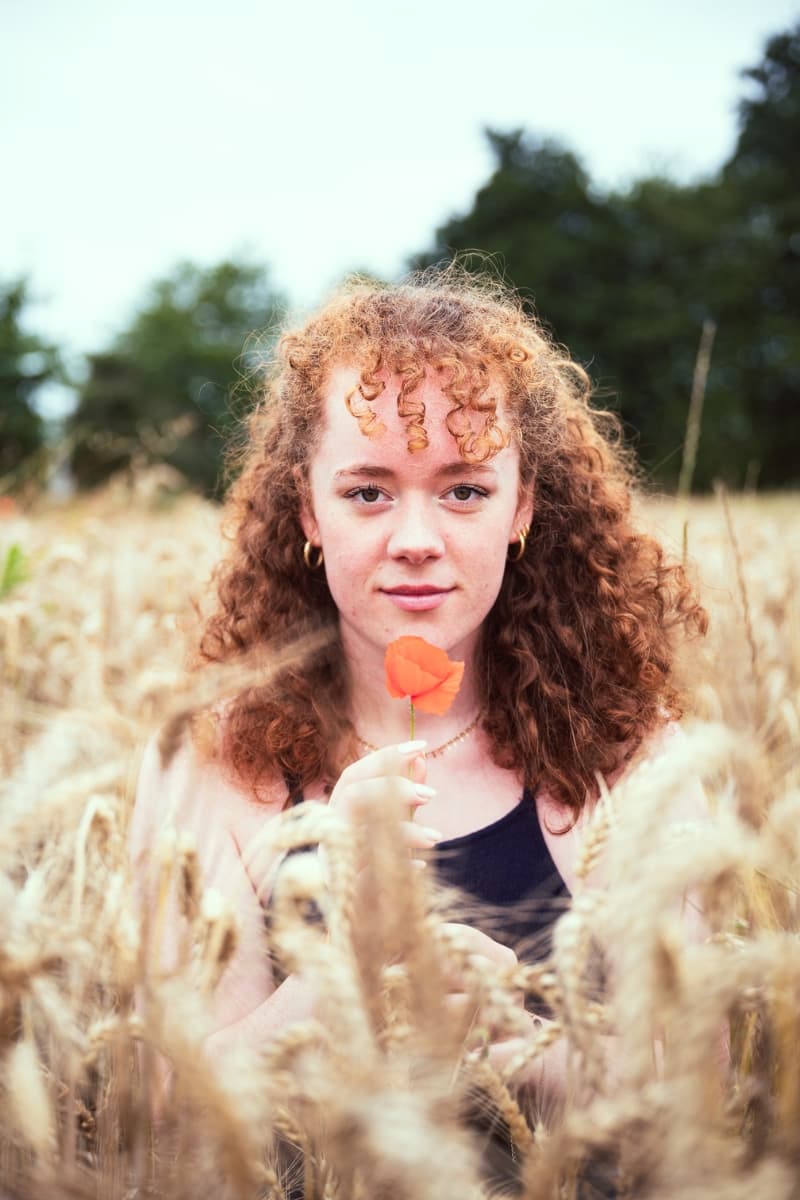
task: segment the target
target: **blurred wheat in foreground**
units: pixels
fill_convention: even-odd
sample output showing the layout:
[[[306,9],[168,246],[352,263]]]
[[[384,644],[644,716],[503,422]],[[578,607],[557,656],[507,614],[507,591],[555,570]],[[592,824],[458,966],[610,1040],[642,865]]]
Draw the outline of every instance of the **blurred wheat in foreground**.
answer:
[[[377,864],[355,921],[352,850],[329,812],[306,807],[273,824],[266,835],[277,848],[321,840],[333,886],[325,893],[317,856],[295,855],[279,877],[275,936],[285,963],[318,983],[320,1012],[262,1051],[212,1064],[202,1049],[209,997],[236,937],[235,917],[196,878],[192,845],[169,838],[155,848],[154,866],[184,905],[185,935],[179,967],[165,973],[154,950],[159,917],[143,924],[133,903],[126,853],[126,830],[138,760],[146,736],[170,718],[177,737],[183,715],[200,701],[184,681],[182,623],[220,547],[216,511],[194,499],[159,509],[151,500],[110,492],[68,510],[5,516],[0,527],[0,555],[8,568],[0,608],[3,737],[0,841],[0,1194],[11,1197],[215,1197],[478,1197],[493,1194],[484,1145],[494,1124],[512,1150],[519,1194],[534,1198],[603,1195],[608,1177],[619,1194],[665,1198],[790,1198],[800,1194],[800,942],[797,935],[800,876],[800,601],[800,529],[795,498],[731,500],[695,502],[686,510],[664,501],[647,503],[642,515],[680,555],[683,534],[713,621],[706,645],[689,649],[683,669],[694,696],[687,737],[655,765],[643,767],[601,805],[586,850],[586,869],[602,848],[612,866],[607,890],[584,886],[557,926],[552,961],[507,972],[478,970],[439,919],[423,873],[411,871],[385,823],[372,830]],[[471,1010],[515,1040],[501,1074],[489,1065],[480,1028],[445,1011],[443,997],[454,963],[467,975]],[[568,1068],[568,1099],[554,1104],[524,1085],[556,1041]],[[703,778],[712,805],[708,818],[667,819],[690,773]],[[157,1054],[175,1066],[172,1098],[155,1126],[149,1100]],[[687,893],[706,913],[702,935],[687,943],[680,912]],[[554,1014],[555,1025],[530,1029],[517,1003],[522,992]],[[588,970],[595,945],[606,946],[609,985],[600,1002]],[[312,900],[325,909],[329,938],[303,918]]]

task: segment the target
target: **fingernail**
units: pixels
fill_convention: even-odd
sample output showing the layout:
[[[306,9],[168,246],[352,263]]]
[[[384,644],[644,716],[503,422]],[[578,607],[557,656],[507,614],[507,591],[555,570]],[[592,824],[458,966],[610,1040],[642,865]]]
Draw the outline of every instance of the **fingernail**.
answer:
[[[404,755],[411,755],[419,753],[426,747],[427,743],[425,740],[413,740],[398,745],[399,752]]]
[[[420,870],[426,869],[427,865],[426,861],[419,859],[412,859],[412,865],[415,869]]]
[[[420,832],[431,841],[436,842],[443,840],[443,834],[429,827],[420,826]]]
[[[430,799],[436,795],[436,789],[424,784],[415,784],[415,794],[424,799]]]

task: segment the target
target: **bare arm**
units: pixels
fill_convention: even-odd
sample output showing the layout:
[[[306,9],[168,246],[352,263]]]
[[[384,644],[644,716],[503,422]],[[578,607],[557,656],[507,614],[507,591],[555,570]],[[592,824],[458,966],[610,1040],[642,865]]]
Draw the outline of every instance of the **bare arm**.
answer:
[[[165,857],[174,856],[175,834],[196,847],[200,893],[216,892],[221,908],[231,913],[237,931],[236,946],[214,991],[210,1014],[213,1033],[242,1021],[272,994],[274,987],[258,885],[244,866],[239,844],[271,817],[269,811],[257,808],[230,784],[213,764],[199,762],[191,745],[182,747],[167,768],[162,767],[155,738],[145,747],[129,834],[130,853],[134,882],[153,944],[149,948],[150,970],[157,972],[181,971],[181,944],[188,926],[181,914],[179,869],[173,869],[173,881],[165,895],[161,877],[165,869]],[[259,868],[267,875],[271,862],[259,862]]]
[[[293,974],[288,976],[278,987],[253,1010],[243,1017],[215,1031],[206,1041],[210,1054],[215,1055],[242,1045],[262,1047],[267,1045],[294,1023],[313,1017],[315,1008],[314,990],[303,976]]]

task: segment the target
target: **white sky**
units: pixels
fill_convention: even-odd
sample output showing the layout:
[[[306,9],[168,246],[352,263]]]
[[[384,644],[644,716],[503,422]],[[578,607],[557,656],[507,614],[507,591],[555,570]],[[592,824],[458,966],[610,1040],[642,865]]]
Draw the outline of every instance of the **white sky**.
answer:
[[[242,250],[271,266],[273,281],[297,304],[313,303],[344,270],[362,268],[393,275],[411,253],[429,246],[435,226],[467,208],[492,165],[481,127],[524,128],[558,138],[581,156],[595,182],[618,184],[659,168],[683,179],[715,170],[734,146],[740,68],[758,63],[766,39],[800,18],[800,3],[783,0],[439,0],[304,0],[193,0],[0,0],[0,105],[5,173],[0,202],[0,277],[29,274],[38,300],[29,323],[76,353],[101,349],[132,314],[149,282],[185,257],[207,264]]]

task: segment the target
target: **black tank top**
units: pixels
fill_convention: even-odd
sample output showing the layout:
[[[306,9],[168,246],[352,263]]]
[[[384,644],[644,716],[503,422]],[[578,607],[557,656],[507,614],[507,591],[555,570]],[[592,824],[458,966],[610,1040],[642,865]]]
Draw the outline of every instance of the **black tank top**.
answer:
[[[439,882],[463,893],[463,901],[456,906],[452,917],[467,920],[498,941],[511,947],[520,958],[530,961],[545,958],[550,950],[552,926],[568,905],[569,892],[557,870],[542,835],[533,794],[527,787],[518,805],[497,821],[463,836],[441,842],[430,852],[429,860]]]

